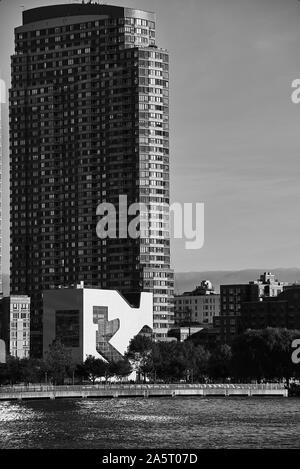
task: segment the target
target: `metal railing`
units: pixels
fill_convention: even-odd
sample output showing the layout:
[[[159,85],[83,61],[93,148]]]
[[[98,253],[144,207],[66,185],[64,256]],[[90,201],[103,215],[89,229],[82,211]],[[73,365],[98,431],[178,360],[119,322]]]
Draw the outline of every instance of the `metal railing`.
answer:
[[[114,383],[106,383],[108,384],[74,385],[58,385],[60,386],[42,384],[40,385],[33,385],[21,386],[17,385],[13,386],[0,386],[0,393],[16,393],[39,392],[79,392],[86,391],[109,390],[133,390],[162,389],[160,390],[168,389],[172,390],[181,389],[238,389],[263,390],[283,390],[286,386],[282,383],[250,384],[190,384],[186,383],[170,384],[128,384],[122,383],[118,384]]]

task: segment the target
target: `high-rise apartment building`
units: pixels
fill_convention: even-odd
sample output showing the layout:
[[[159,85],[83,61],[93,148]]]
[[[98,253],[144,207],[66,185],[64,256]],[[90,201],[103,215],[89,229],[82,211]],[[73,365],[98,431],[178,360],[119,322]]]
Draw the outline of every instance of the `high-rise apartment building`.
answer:
[[[2,192],[3,188],[2,179],[3,149],[2,134],[2,104],[5,104],[6,100],[6,89],[4,80],[0,79],[0,297],[2,297],[3,291],[3,284],[2,271],[3,259],[2,236],[2,214],[3,216],[2,207]]]
[[[23,12],[23,25],[15,29],[15,52],[12,58],[12,87],[10,93],[11,251],[11,292],[15,294],[27,294],[31,296],[32,325],[32,350],[36,356],[42,352],[42,290],[79,283],[105,289],[117,289],[124,294],[141,291],[154,292],[154,332],[157,339],[164,339],[173,321],[173,273],[170,267],[170,242],[168,230],[169,201],[169,59],[167,51],[156,46],[155,35],[156,19],[153,13],[119,7],[89,3],[85,4],[68,4],[37,8]],[[96,226],[99,218],[95,213],[99,204],[105,202],[113,204],[118,209],[120,195],[127,196],[127,204],[142,203],[149,209],[150,216],[138,239],[121,238],[101,240],[97,237]]]

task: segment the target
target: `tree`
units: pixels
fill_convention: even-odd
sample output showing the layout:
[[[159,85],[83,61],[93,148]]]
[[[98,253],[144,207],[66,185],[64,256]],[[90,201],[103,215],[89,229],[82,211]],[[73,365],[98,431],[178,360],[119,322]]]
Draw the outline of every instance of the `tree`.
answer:
[[[5,384],[7,384],[9,381],[8,368],[6,363],[4,364],[0,364],[0,385]]]
[[[208,364],[210,353],[201,346],[195,346],[192,341],[179,342],[174,341],[170,342],[161,342],[153,344],[153,352],[152,356],[153,360],[153,366],[159,379],[169,382],[184,380],[193,381],[194,379],[202,381],[207,374]]]
[[[127,352],[126,354],[128,358],[134,358],[135,354],[140,354],[142,355],[152,350],[153,342],[151,338],[141,334],[138,334],[130,341]]]
[[[294,339],[300,338],[300,331],[295,330],[281,329],[269,329],[271,328],[265,330],[264,334],[270,337],[270,333],[273,337],[272,344],[272,365],[273,377],[284,378],[286,381],[288,387],[289,385],[290,378],[299,374],[297,366],[292,362],[291,355],[292,350],[291,346]]]
[[[84,364],[85,363],[80,363],[82,364],[77,364],[76,368],[75,369],[75,375],[81,379],[81,381],[89,379],[89,374]]]
[[[186,353],[186,345],[179,342],[173,341],[171,342],[159,342],[154,344],[152,353],[153,367],[157,378],[168,382],[179,381],[186,378],[186,372],[190,365],[190,360]]]
[[[6,364],[0,365],[0,384],[10,383],[15,384],[20,382],[29,383],[35,383],[41,381],[42,375],[43,362],[40,360],[25,358],[21,359],[9,356]]]
[[[140,375],[143,375],[144,382],[146,382],[146,376],[153,371],[153,362],[152,355],[153,343],[152,339],[146,336],[139,334],[133,338],[130,342],[128,349],[125,355],[126,358],[129,359],[138,375],[138,382],[140,379]]]
[[[45,364],[40,360],[27,358],[23,358],[25,359],[20,360],[20,364],[21,370],[22,381],[26,383],[35,383],[43,381],[44,373]]]
[[[14,358],[16,357],[9,356],[6,363],[7,367],[7,375],[9,380],[11,384],[15,384],[21,381],[22,379],[22,373],[21,362],[19,358]]]
[[[90,355],[91,356],[88,356],[83,365],[82,370],[83,375],[87,376],[90,380],[91,379],[93,384],[95,384],[96,379],[102,377],[106,376],[108,367],[108,364],[102,360]]]
[[[261,330],[249,330],[234,339],[232,346],[233,358],[232,362],[235,375],[243,379],[253,378],[258,380],[267,379],[280,379],[285,378],[288,385],[291,377],[296,375],[298,371],[296,366],[292,362],[291,358],[292,350],[291,345],[294,339],[300,337],[300,331],[276,328],[269,328]]]
[[[197,345],[199,346],[194,347],[193,354],[191,358],[191,362],[193,367],[194,373],[193,373],[195,381],[201,382],[206,381],[208,376],[209,368],[209,363],[211,355],[211,353],[201,345]]]
[[[216,347],[212,352],[209,360],[208,367],[208,373],[211,378],[216,379],[221,378],[223,379],[231,376],[231,369],[232,351],[230,346],[226,344],[223,344]]]
[[[152,354],[153,366],[157,378],[161,380],[168,381],[174,381],[174,373],[173,367],[175,363],[176,351],[176,341],[170,343],[166,342],[157,342],[153,344]],[[178,368],[175,374],[179,375],[178,374]]]
[[[127,377],[133,372],[132,367],[129,361],[130,360],[124,359],[126,360],[122,360],[115,362],[111,362],[109,365],[109,370],[108,368],[109,373],[111,376],[115,376],[122,379],[122,378]]]
[[[46,354],[45,362],[45,370],[47,373],[49,378],[53,380],[54,384],[63,384],[65,378],[68,374],[68,371],[72,363],[70,351],[66,349],[59,339],[57,339],[50,345],[49,350]]]

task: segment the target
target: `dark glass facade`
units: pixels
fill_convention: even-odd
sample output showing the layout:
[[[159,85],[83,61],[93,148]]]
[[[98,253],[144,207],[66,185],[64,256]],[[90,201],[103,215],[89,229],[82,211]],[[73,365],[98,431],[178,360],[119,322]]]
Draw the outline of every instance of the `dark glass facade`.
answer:
[[[40,8],[24,11],[22,26],[15,29],[15,53],[12,57],[12,85],[10,96],[11,256],[11,293],[31,295],[32,304],[31,341],[33,355],[40,355],[42,348],[42,291],[64,285],[76,284],[82,281],[91,286],[119,290],[123,293],[151,290],[154,294],[154,332],[157,339],[163,339],[173,322],[173,273],[170,267],[170,242],[168,230],[169,198],[169,61],[168,52],[155,46],[155,15],[142,11],[104,5],[86,4],[75,4]],[[114,239],[100,240],[96,233],[98,204],[108,202],[118,207],[119,195],[127,195],[128,204],[144,203],[150,213],[150,218],[139,239]]]
[[[80,329],[79,310],[57,310],[56,313],[56,319],[55,323],[56,331],[56,338],[60,339],[61,343],[66,347],[71,348],[78,348],[80,345]]]

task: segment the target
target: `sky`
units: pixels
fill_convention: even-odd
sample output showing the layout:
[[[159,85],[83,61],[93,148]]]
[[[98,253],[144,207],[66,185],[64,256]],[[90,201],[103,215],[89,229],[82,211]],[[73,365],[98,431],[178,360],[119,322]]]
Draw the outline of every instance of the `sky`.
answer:
[[[203,248],[196,250],[185,250],[185,240],[173,240],[172,245],[172,264],[176,272],[212,270],[237,270],[249,268],[271,269],[281,267],[300,267],[300,106],[291,102],[292,81],[300,77],[299,41],[300,37],[300,2],[296,0],[111,0],[106,3],[154,11],[157,15],[157,46],[169,49],[171,60],[170,83],[171,202],[205,203],[205,242]],[[13,28],[21,24],[22,5],[27,9],[47,4],[66,3],[66,1],[2,0],[0,4],[0,66],[2,77],[9,84],[10,56],[13,52]],[[3,106],[4,170],[4,215],[4,271],[8,271],[9,232],[8,195],[7,106]]]

